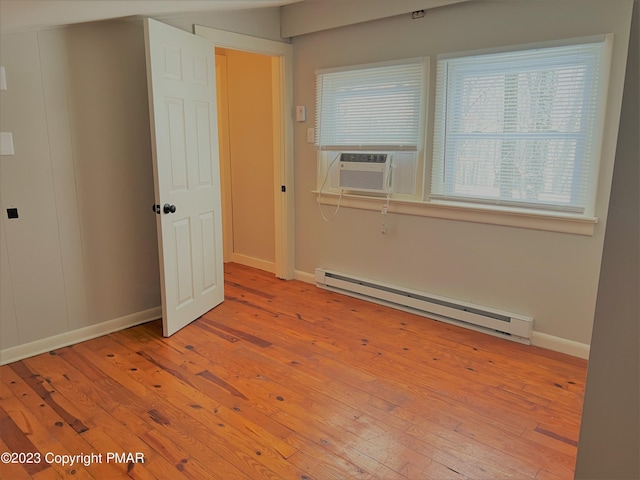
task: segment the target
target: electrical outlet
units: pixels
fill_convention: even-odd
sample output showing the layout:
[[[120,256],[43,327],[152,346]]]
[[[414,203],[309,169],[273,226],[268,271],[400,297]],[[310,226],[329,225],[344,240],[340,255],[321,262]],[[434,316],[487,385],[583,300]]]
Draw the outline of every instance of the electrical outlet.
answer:
[[[14,148],[13,144],[12,133],[8,132],[0,132],[0,155],[14,155]]]

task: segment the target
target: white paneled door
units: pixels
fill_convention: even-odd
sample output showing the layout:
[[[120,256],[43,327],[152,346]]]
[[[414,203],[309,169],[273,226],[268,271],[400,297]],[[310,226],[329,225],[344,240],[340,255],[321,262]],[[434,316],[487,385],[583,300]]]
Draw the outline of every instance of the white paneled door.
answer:
[[[147,69],[154,168],[155,192],[160,263],[163,321],[163,334],[168,337],[224,300],[220,181],[218,149],[214,46],[212,42],[150,19],[145,19]]]

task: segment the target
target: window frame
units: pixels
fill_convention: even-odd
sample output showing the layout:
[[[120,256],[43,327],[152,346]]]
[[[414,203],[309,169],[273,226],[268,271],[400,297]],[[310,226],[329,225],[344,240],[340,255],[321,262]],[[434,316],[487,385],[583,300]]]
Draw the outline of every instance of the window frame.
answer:
[[[602,34],[564,39],[463,51],[425,56],[426,72],[423,101],[424,124],[421,130],[421,145],[418,149],[418,157],[415,172],[415,194],[407,195],[392,193],[384,198],[375,195],[343,192],[336,188],[323,189],[317,200],[322,204],[375,211],[380,211],[417,216],[564,233],[588,236],[593,236],[598,219],[595,215],[596,194],[601,163],[604,126],[613,44],[613,34]],[[433,145],[436,141],[435,106],[436,91],[435,69],[430,69],[430,59],[438,60],[440,56],[456,56],[471,55],[593,43],[599,41],[605,43],[605,51],[600,67],[603,74],[594,130],[597,134],[593,149],[594,154],[592,173],[594,177],[589,190],[589,204],[583,213],[577,213],[523,207],[516,205],[482,204],[457,200],[453,202],[441,199],[430,198],[433,169]],[[321,150],[318,150],[317,161],[318,187],[312,192],[318,195],[322,182],[322,176],[326,169],[321,159]],[[339,68],[344,69],[357,68],[388,63],[401,63],[405,60]]]
[[[425,200],[454,204],[459,203],[476,204],[486,209],[505,208],[522,209],[543,214],[548,211],[588,217],[593,217],[595,206],[595,189],[599,171],[605,111],[603,105],[606,98],[610,65],[612,35],[599,35],[572,39],[567,42],[556,42],[463,52],[438,56],[438,80],[436,84],[436,111],[434,117],[434,150],[431,161],[432,180],[425,192]],[[497,54],[513,54],[520,57],[524,64],[522,69],[513,71],[517,76],[533,68],[546,67],[551,71],[563,63],[557,58],[546,59],[546,65],[536,59],[543,50],[592,45],[601,50],[588,54],[600,58],[600,62],[584,63],[592,74],[584,80],[583,95],[577,104],[582,112],[580,130],[573,132],[512,132],[469,133],[456,131],[450,116],[460,112],[462,108],[462,81],[469,78],[478,78],[487,72],[493,72],[491,66]],[[454,175],[443,175],[445,169],[458,167],[454,160],[448,160],[448,155],[458,139],[503,140],[508,138],[516,141],[525,139],[537,141],[543,139],[575,140],[575,159],[579,159],[570,177],[570,200],[565,203],[548,201],[484,196],[455,192],[456,186]],[[481,63],[481,56],[489,54],[487,65],[471,66],[463,64],[457,71],[458,77],[451,79],[448,67],[449,60],[460,60]],[[587,116],[593,123],[584,122],[586,106],[589,100],[595,100],[592,117]],[[595,79],[599,82],[592,98],[587,95]],[[495,76],[506,75],[506,68],[497,72]],[[581,204],[575,201],[576,196],[580,198]],[[531,60],[524,57],[531,53]],[[582,63],[577,61],[571,67]],[[589,171],[582,176],[585,169]]]
[[[343,72],[348,73],[394,66],[403,67],[413,65],[421,67],[420,104],[418,108],[418,123],[415,144],[408,144],[394,145],[389,143],[352,145],[321,145],[319,128],[320,108],[323,100],[318,98],[318,87],[316,82],[316,118],[314,146],[317,152],[317,180],[315,193],[321,191],[322,195],[342,194],[341,190],[331,183],[331,175],[335,176],[336,171],[328,171],[338,152],[368,152],[397,153],[415,152],[414,176],[410,188],[413,193],[395,193],[390,196],[395,200],[406,200],[418,202],[422,201],[422,179],[424,175],[425,149],[428,113],[428,100],[430,93],[430,69],[431,59],[428,55],[424,57],[416,57],[387,61],[315,70],[317,83],[320,75]],[[352,192],[343,194],[346,197],[352,196],[364,199],[371,197],[371,194]]]

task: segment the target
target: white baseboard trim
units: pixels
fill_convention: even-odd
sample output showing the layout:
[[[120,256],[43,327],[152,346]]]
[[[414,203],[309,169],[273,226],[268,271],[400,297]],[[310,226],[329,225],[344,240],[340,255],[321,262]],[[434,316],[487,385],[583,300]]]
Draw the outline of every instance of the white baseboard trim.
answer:
[[[162,307],[155,307],[153,308],[121,317],[60,334],[2,350],[0,350],[0,365],[2,365],[20,360],[29,357],[74,344],[138,325],[144,323],[162,318]]]
[[[161,307],[155,307],[150,309],[75,330],[13,347],[0,350],[0,366],[36,355],[108,334],[144,323],[162,318]],[[590,349],[589,345],[534,331],[532,341],[533,345],[588,360]],[[294,279],[315,285],[315,275],[295,270]]]
[[[315,286],[316,280],[315,282],[315,277],[313,274],[297,270],[295,270],[294,273],[294,279],[297,280],[307,283],[314,284]]]
[[[263,260],[240,254],[234,253],[232,255],[232,262],[251,267],[266,271],[275,274],[275,263]]]
[[[590,351],[590,345],[581,343],[534,331],[532,339],[532,344],[539,347],[570,355],[576,357],[588,360]]]
[[[534,331],[532,337],[532,344],[539,347],[580,358],[585,359],[589,358],[590,347],[589,345]],[[315,275],[305,272],[296,270],[294,273],[294,279],[315,285]]]

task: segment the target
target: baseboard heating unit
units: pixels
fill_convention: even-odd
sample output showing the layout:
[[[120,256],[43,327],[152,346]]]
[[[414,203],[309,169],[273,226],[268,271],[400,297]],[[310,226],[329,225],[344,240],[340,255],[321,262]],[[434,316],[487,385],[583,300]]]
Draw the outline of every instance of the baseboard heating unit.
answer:
[[[525,344],[531,344],[534,318],[461,301],[373,281],[334,271],[318,268],[315,272],[315,280],[318,287],[381,304],[437,320],[458,325]]]

